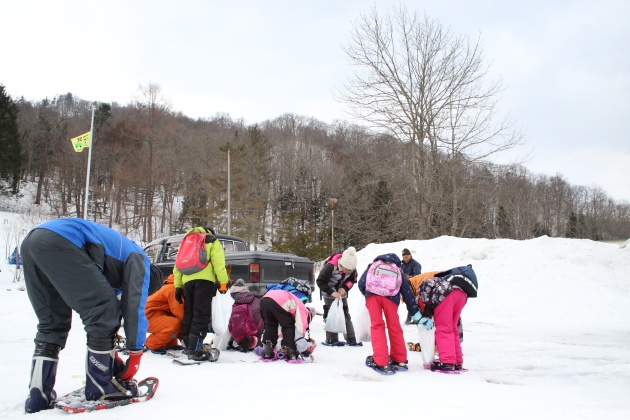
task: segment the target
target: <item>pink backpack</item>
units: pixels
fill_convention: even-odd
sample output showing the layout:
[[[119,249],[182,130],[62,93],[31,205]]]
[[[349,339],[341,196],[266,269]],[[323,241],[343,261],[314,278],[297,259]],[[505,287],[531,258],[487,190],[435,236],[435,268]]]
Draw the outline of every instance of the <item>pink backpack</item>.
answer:
[[[366,277],[366,290],[371,293],[386,297],[394,296],[398,294],[402,283],[402,271],[396,264],[380,260],[372,262]]]
[[[233,306],[232,311],[228,325],[228,330],[236,342],[241,342],[246,336],[255,336],[262,324],[262,319],[257,326],[250,307],[247,303],[235,304]]]

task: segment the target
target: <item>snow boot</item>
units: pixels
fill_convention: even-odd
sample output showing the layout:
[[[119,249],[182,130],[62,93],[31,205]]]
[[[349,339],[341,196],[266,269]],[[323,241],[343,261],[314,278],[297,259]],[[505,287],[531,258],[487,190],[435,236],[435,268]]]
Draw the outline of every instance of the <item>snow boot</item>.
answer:
[[[390,365],[394,371],[408,371],[408,361],[402,362],[395,362],[390,359]]]
[[[297,353],[296,350],[287,347],[286,352],[285,360],[290,361],[294,361],[298,359]]]
[[[87,400],[92,401],[101,401],[105,400],[112,401],[129,398],[137,396],[137,388],[132,385],[128,388],[125,386],[114,377],[114,365],[116,356],[113,348],[109,350],[96,350],[87,346],[86,369],[86,376],[85,395]]]
[[[436,362],[431,365],[431,371],[435,372],[446,373],[460,373],[456,369],[455,365],[448,363]]]
[[[264,345],[263,352],[263,356],[261,356],[265,359],[271,359],[275,358],[274,346],[272,345],[271,341],[267,340]]]
[[[183,346],[179,344],[176,344],[176,345],[165,347],[164,346],[164,350],[169,351],[181,351],[186,350],[186,347]]]
[[[189,344],[187,352],[189,360],[200,361],[210,361],[210,354],[203,351],[203,341],[205,337],[202,335],[190,334],[189,339]]]
[[[57,345],[48,343],[36,343],[35,349],[32,362],[31,377],[29,388],[29,395],[26,400],[25,405],[25,413],[35,413],[45,409],[52,408],[52,405],[57,396],[53,388],[56,380],[56,373],[58,362],[58,355],[61,347]]]
[[[385,366],[381,366],[376,364],[373,359],[373,356],[368,356],[365,363],[366,365],[367,366],[380,373],[386,375],[392,375],[396,373],[396,372],[389,364]]]
[[[363,346],[363,343],[361,342],[357,342],[357,340],[355,339],[348,339],[347,343],[346,344],[351,347],[359,346]]]

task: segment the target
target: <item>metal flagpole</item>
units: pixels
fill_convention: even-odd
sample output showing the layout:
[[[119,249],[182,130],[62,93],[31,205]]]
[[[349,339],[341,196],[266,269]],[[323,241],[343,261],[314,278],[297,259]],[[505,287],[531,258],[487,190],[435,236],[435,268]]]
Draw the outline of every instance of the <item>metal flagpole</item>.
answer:
[[[227,159],[228,157],[227,172],[228,187],[227,190],[227,234],[231,236],[231,194],[230,187],[231,189],[230,182],[230,149],[228,145]]]
[[[92,106],[92,113],[90,135],[89,152],[87,169],[86,182],[85,200],[84,211],[84,219],[87,220],[88,218],[89,187],[90,179],[91,160],[94,138],[94,126],[95,110],[95,106]]]

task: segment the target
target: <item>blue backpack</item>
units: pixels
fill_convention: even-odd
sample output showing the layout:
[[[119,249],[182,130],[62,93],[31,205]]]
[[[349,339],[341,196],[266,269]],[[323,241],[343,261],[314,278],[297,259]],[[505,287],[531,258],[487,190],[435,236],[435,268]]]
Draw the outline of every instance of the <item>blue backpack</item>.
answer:
[[[286,290],[290,292],[297,297],[304,303],[308,303],[311,299],[311,290],[310,286],[306,280],[302,280],[289,277],[281,283],[274,283],[266,285],[266,290]]]
[[[477,277],[470,263],[466,266],[456,267],[439,273],[435,276],[449,280],[451,284],[459,287],[467,294],[469,298],[476,298],[477,296],[478,282]]]

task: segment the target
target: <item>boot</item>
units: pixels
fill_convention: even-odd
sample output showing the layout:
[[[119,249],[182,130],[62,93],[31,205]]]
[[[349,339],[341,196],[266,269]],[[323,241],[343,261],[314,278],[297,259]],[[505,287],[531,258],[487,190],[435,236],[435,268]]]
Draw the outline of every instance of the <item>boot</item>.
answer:
[[[267,340],[265,343],[263,350],[263,358],[268,359],[273,359],[275,356],[274,347],[271,342],[272,341]]]
[[[188,359],[198,361],[206,361],[210,359],[208,353],[203,352],[203,341],[205,337],[200,334],[189,334],[189,346],[187,351]]]
[[[115,378],[113,374],[115,355],[114,349],[108,350],[94,350],[87,346],[86,371],[86,378],[85,395],[87,400],[94,401],[109,400],[111,401],[130,398],[137,395],[137,387],[136,390],[136,395],[133,395],[133,387],[127,388]]]
[[[240,351],[243,352],[248,352],[250,349],[251,341],[251,337],[247,336],[239,343]]]
[[[436,372],[434,371],[441,372],[455,372],[456,368],[454,364],[438,362],[434,362],[431,366],[431,371]]]
[[[52,405],[57,396],[53,388],[55,383],[58,360],[58,355],[60,350],[60,346],[48,343],[36,343],[35,351],[33,357],[32,363],[31,378],[29,388],[29,395],[26,400],[25,405],[25,413],[35,413],[45,409],[52,408]]]
[[[285,359],[290,361],[293,360],[297,360],[297,354],[296,350],[291,348],[287,348],[286,355]]]

